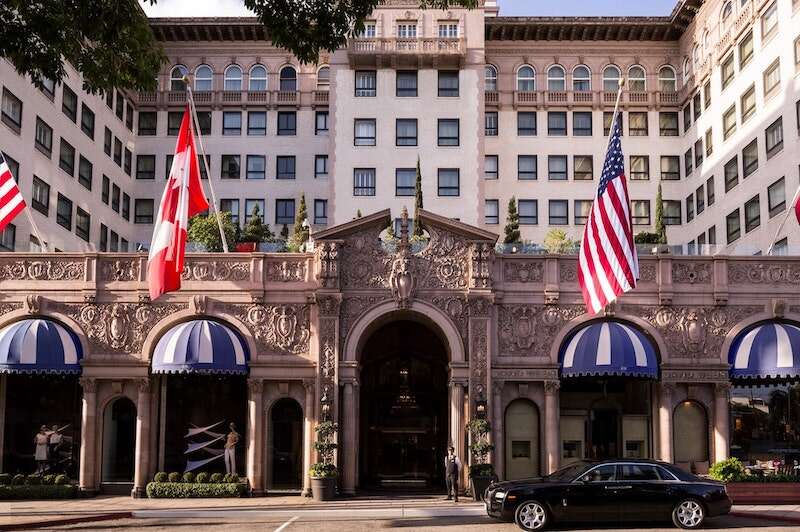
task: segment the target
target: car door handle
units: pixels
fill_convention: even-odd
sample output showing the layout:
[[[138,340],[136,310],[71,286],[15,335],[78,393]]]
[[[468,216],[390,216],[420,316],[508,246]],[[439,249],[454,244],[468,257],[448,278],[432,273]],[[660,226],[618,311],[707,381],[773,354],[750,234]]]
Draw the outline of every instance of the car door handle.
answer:
[[[626,486],[605,486],[605,489],[608,490],[617,490],[630,489],[633,487],[629,485]]]

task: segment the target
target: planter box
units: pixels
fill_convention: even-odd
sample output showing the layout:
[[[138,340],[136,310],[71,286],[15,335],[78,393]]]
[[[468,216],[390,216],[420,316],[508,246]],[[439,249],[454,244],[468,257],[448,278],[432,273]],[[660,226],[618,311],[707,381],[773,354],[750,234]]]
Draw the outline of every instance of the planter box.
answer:
[[[726,485],[728,493],[734,504],[800,504],[800,482],[733,482]]]
[[[146,493],[149,498],[236,498],[244,496],[247,491],[247,486],[243,483],[192,483],[170,482],[149,482],[146,487]]]
[[[235,252],[254,252],[258,244],[254,242],[240,242],[235,245]]]
[[[474,501],[482,501],[486,488],[490,485],[494,478],[494,476],[471,476],[470,480],[472,487],[472,493]]]
[[[318,478],[312,477],[311,480],[312,495],[314,500],[320,502],[329,501],[334,499],[336,494],[336,478],[334,477]]]
[[[78,491],[76,485],[0,485],[0,500],[29,500],[42,499],[46,500],[57,499],[67,499],[76,498]]]

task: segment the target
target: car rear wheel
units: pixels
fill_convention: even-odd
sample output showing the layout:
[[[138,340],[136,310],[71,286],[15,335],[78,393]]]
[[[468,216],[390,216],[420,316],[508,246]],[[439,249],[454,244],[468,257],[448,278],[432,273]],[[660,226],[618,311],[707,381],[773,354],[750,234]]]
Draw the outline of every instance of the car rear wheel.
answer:
[[[673,523],[678,527],[684,529],[697,529],[702,525],[705,519],[705,509],[701,503],[694,499],[685,499],[678,504],[673,511],[672,515]]]
[[[515,515],[515,522],[520,528],[529,532],[534,531],[540,531],[546,527],[548,520],[548,516],[546,508],[540,503],[535,501],[528,501],[520,505],[517,509]]]

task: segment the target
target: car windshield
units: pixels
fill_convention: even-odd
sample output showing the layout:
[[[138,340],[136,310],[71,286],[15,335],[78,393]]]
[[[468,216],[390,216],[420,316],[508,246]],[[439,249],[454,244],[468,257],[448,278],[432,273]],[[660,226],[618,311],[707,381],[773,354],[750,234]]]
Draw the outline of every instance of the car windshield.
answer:
[[[591,463],[581,461],[560,469],[545,477],[549,481],[571,481],[578,477]]]

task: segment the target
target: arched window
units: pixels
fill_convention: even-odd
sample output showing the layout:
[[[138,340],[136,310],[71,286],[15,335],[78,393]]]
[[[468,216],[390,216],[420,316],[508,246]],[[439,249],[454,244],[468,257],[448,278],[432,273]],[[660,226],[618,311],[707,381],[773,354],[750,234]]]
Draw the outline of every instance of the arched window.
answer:
[[[548,91],[562,91],[566,90],[566,85],[565,70],[560,65],[553,65],[548,70]]]
[[[170,76],[170,91],[181,91],[186,90],[186,86],[183,78],[188,74],[188,70],[185,66],[181,65],[176,65],[171,69]]]
[[[329,90],[330,82],[330,69],[328,66],[324,66],[318,69],[317,76],[317,89],[325,91]]]
[[[573,81],[573,91],[591,91],[591,73],[588,67],[581,65],[575,68],[572,75]]]
[[[263,65],[257,64],[250,69],[249,76],[249,86],[248,90],[253,92],[258,91],[266,91],[268,86],[267,77],[267,69]]]
[[[280,71],[280,85],[279,90],[284,91],[297,91],[297,73],[294,67],[290,66],[284,66]]]
[[[236,65],[231,65],[225,70],[224,77],[224,91],[242,91],[242,69]]]
[[[722,9],[721,18],[721,27],[723,32],[727,31],[733,21],[733,5],[731,1],[725,3]]]
[[[673,68],[669,66],[663,66],[659,71],[659,90],[662,92],[676,92],[677,88],[676,80],[676,76],[675,72]]]
[[[531,66],[525,65],[518,69],[517,74],[517,90],[521,92],[530,92],[535,90],[535,71]]]
[[[194,78],[194,91],[212,91],[213,78],[212,69],[207,65],[201,65],[196,68]]]
[[[703,55],[706,56],[710,54],[711,52],[710,35],[708,31],[706,30],[703,35]]]
[[[606,92],[615,92],[619,89],[620,72],[619,68],[613,65],[609,65],[604,69],[603,74],[603,90]]]
[[[692,51],[692,63],[695,68],[700,64],[701,54],[700,46],[699,44],[695,44]]]
[[[628,89],[633,92],[642,92],[646,91],[646,76],[644,68],[638,65],[635,65],[630,68],[628,73],[629,85]]]
[[[497,83],[498,73],[496,68],[492,65],[485,65],[485,91],[497,91]]]

